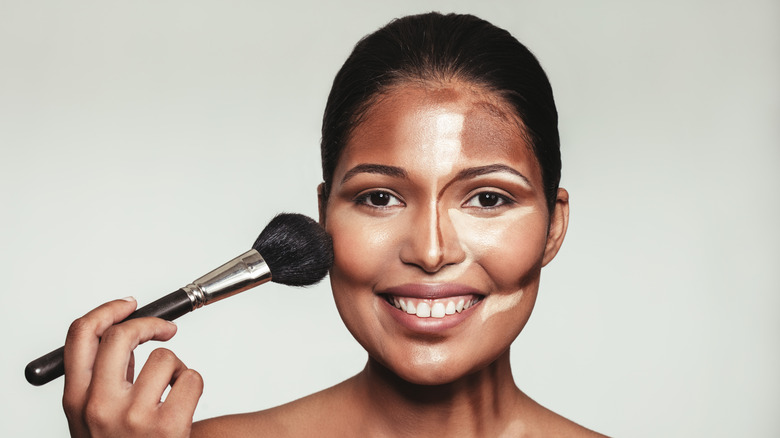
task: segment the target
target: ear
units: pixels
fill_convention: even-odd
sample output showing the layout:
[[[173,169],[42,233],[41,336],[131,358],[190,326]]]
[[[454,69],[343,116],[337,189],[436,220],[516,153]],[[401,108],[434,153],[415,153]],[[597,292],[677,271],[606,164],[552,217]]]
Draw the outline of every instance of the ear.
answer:
[[[564,189],[559,187],[557,195],[555,206],[550,218],[550,222],[546,245],[543,258],[543,266],[547,265],[555,256],[559,250],[562,244],[568,227],[569,215],[569,193]]]
[[[318,206],[319,220],[319,224],[324,227],[325,226],[326,210],[327,204],[327,200],[324,195],[324,183],[320,183],[317,187]]]

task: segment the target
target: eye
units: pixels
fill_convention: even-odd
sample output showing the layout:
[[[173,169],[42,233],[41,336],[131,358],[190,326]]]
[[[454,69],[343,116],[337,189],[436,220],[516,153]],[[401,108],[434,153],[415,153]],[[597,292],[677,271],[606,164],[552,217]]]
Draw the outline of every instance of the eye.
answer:
[[[385,208],[403,205],[402,201],[390,193],[385,191],[372,191],[358,196],[354,201],[358,204],[376,208]]]
[[[482,192],[469,199],[464,205],[464,207],[479,208],[494,208],[513,202],[505,196],[492,192]]]

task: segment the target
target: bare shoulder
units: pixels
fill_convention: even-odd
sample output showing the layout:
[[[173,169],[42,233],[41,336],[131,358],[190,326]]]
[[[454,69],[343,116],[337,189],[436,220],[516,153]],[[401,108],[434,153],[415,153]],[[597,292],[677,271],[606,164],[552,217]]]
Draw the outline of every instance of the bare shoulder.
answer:
[[[286,404],[266,410],[248,413],[230,415],[204,420],[193,424],[191,438],[209,437],[213,438],[228,437],[256,437],[260,436],[281,437],[337,436],[338,424],[335,420],[339,417],[333,413],[346,402],[344,382],[335,386]]]
[[[608,438],[607,436],[594,431],[565,418],[561,417],[559,419],[549,422],[546,428],[544,428],[545,432],[543,436],[556,436],[591,438]]]
[[[568,437],[597,438],[608,438],[607,436],[591,430],[568,419],[542,406],[533,401],[536,421],[535,424],[536,433],[530,434],[533,436],[551,436],[555,437],[562,436]]]

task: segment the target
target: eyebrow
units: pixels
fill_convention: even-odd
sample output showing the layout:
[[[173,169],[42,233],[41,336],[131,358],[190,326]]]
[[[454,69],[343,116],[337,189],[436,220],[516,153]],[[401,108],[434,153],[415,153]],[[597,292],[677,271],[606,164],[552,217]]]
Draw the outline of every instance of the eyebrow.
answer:
[[[401,178],[406,179],[408,176],[406,171],[400,167],[374,164],[360,164],[347,171],[341,181],[341,185],[356,175],[362,173],[366,173],[379,174],[397,178]]]
[[[518,171],[511,167],[503,164],[493,164],[489,165],[474,167],[461,170],[456,176],[452,179],[439,191],[438,198],[442,197],[447,189],[454,183],[461,180],[475,178],[483,175],[500,172],[509,173],[518,177],[529,187],[533,187],[527,177]]]
[[[482,166],[474,167],[461,170],[449,183],[445,185],[444,190],[453,182],[460,180],[469,179],[488,174],[502,172],[509,173],[518,177],[528,186],[532,186],[527,177],[512,167],[502,164],[493,164]],[[358,174],[363,173],[379,174],[397,178],[407,179],[409,174],[402,168],[394,166],[375,164],[360,164],[347,171],[341,181],[341,185]]]
[[[492,164],[490,165],[468,168],[460,171],[453,179],[453,181],[474,178],[483,175],[499,172],[506,172],[512,174],[521,178],[526,185],[531,186],[531,184],[527,177],[512,167],[502,164]]]

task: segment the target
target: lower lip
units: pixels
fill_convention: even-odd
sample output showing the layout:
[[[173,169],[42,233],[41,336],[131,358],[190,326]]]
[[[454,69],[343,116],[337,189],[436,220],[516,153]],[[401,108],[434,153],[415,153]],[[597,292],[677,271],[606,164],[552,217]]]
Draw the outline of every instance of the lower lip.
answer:
[[[389,303],[384,297],[378,296],[377,298],[383,302],[390,315],[402,326],[411,331],[421,333],[437,333],[445,331],[459,325],[467,319],[482,302],[481,300],[461,312],[446,316],[442,318],[427,317],[425,318],[419,317],[414,314],[407,313]]]

